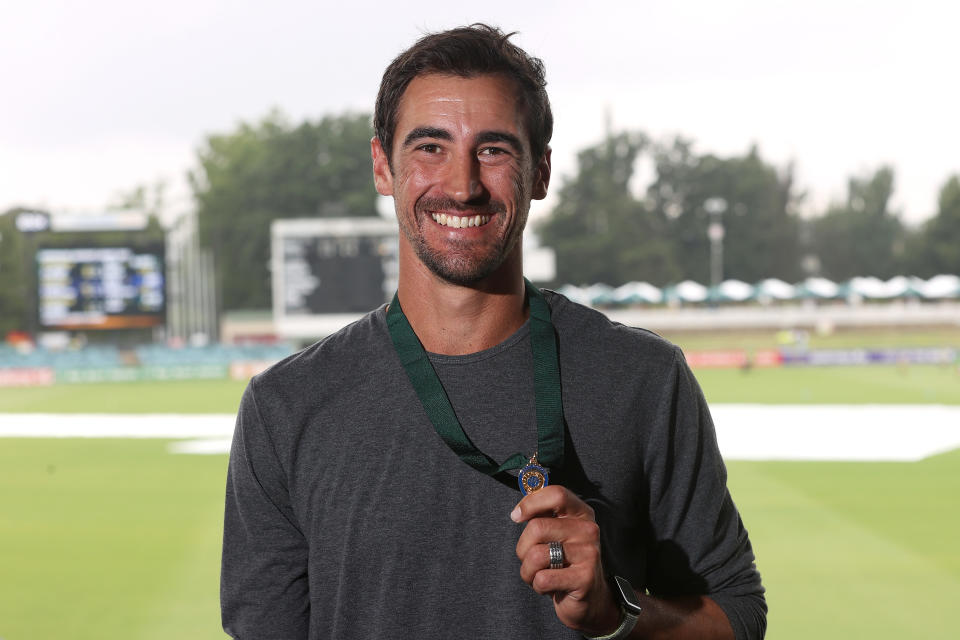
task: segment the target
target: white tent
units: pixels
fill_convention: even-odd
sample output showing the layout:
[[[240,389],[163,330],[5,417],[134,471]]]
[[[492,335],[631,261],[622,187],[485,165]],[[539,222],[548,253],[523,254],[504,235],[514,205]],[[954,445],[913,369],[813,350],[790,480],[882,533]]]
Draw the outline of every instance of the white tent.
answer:
[[[759,283],[756,288],[756,293],[758,297],[780,300],[789,300],[794,299],[797,295],[797,288],[788,283],[775,278],[768,278]]]
[[[623,285],[615,289],[612,294],[613,302],[620,304],[627,304],[640,303],[657,304],[663,301],[663,294],[660,289],[646,282],[638,282],[634,281]]]
[[[808,278],[797,286],[797,292],[799,296],[804,297],[829,298],[836,298],[839,294],[839,286],[835,283],[824,278],[814,277]]]
[[[941,274],[933,277],[924,283],[919,287],[921,295],[927,298],[951,298],[960,297],[960,276],[954,275]]]
[[[723,281],[718,287],[721,300],[728,300],[738,302],[747,300],[753,297],[755,292],[755,287],[745,282],[734,279]]]
[[[705,301],[708,295],[708,290],[705,286],[690,280],[686,280],[670,288],[665,291],[665,297],[669,300],[674,300],[697,303]]]

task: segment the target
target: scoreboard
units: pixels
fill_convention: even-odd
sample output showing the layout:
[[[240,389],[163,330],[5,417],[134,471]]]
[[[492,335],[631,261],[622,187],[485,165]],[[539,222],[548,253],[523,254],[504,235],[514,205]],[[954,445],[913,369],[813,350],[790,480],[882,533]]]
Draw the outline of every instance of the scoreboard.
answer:
[[[38,315],[41,329],[114,329],[152,327],[164,324],[166,298],[165,294],[164,253],[162,245],[148,248],[127,246],[39,248],[36,253],[38,281]]]
[[[398,272],[398,226],[395,218],[360,217],[356,218],[306,218],[273,220],[271,227],[271,261],[274,328],[279,337],[291,339],[314,339],[328,335],[391,300],[397,288]],[[555,278],[555,255],[552,249],[541,247],[530,237],[524,237],[524,275],[534,282],[549,282]]]
[[[285,314],[309,314],[367,312],[383,303],[386,294],[393,291],[386,287],[389,263],[393,258],[393,238],[367,236],[346,236],[342,237],[288,237],[284,239],[283,248],[285,275],[283,294]]]
[[[274,324],[278,334],[286,338],[314,338],[329,334],[390,300],[397,285],[398,260],[397,253],[397,222],[382,218],[314,218],[275,220],[271,227],[271,262]]]

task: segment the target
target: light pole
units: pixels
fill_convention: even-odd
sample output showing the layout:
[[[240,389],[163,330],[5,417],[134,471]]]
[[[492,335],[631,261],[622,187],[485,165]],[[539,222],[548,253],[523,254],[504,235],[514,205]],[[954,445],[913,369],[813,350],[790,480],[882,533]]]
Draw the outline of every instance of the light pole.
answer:
[[[706,200],[703,206],[709,216],[710,221],[708,225],[707,234],[710,241],[710,267],[711,285],[716,292],[723,278],[723,240],[725,232],[722,220],[722,215],[727,208],[727,202],[722,198],[714,197]]]

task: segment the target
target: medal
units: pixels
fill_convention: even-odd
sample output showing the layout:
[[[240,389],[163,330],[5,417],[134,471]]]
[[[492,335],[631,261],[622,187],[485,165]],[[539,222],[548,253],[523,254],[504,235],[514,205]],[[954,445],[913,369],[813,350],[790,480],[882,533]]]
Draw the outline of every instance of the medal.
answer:
[[[538,464],[536,452],[529,460],[525,466],[521,468],[518,477],[518,482],[521,493],[525,496],[529,493],[537,492],[549,484],[549,475],[547,469]]]

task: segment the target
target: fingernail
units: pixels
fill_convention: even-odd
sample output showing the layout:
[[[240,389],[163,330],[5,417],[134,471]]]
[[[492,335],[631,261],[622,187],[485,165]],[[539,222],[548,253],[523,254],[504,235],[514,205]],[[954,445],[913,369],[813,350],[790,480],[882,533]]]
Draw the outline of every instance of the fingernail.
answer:
[[[521,510],[518,504],[510,514],[511,519],[515,522],[519,522],[521,518]]]

